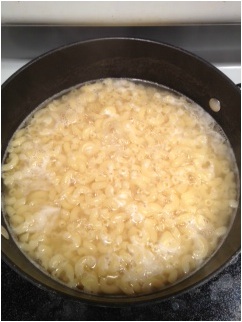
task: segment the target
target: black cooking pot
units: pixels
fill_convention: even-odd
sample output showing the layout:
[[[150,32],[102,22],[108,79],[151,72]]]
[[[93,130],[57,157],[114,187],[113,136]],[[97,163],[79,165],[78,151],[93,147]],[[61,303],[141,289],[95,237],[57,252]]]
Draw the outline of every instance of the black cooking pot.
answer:
[[[13,133],[26,117],[40,104],[54,95],[77,84],[106,77],[139,79],[161,84],[185,95],[204,108],[217,122],[222,128],[229,139],[234,152],[238,168],[240,171],[240,90],[223,74],[217,69],[205,61],[183,50],[167,45],[144,40],[119,38],[115,39],[110,38],[83,42],[66,46],[48,53],[34,60],[21,69],[6,81],[2,87],[2,156]],[[12,268],[38,286],[53,290],[78,299],[96,304],[118,306],[160,300],[179,294],[207,280],[225,266],[240,250],[240,208],[239,208],[227,237],[217,252],[205,265],[190,276],[176,284],[165,289],[151,294],[132,297],[104,295],[99,296],[86,294],[62,285],[42,272],[26,258],[19,249],[10,235],[8,239],[2,236],[2,257]],[[212,97],[220,100],[221,108],[219,112],[212,111],[209,106],[209,101]],[[9,231],[8,225],[2,215],[2,224]]]

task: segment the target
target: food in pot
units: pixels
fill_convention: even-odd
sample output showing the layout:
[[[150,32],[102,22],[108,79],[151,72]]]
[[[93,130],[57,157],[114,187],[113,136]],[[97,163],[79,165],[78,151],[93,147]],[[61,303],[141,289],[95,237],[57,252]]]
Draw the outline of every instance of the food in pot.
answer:
[[[37,109],[15,133],[8,146],[5,163],[2,167],[4,186],[4,209],[17,243],[23,252],[53,277],[74,288],[97,294],[139,294],[161,289],[185,277],[204,263],[215,251],[228,231],[237,203],[236,167],[233,154],[227,139],[215,121],[200,107],[183,96],[164,88],[150,84],[121,79],[104,79],[75,88],[50,101],[43,107]]]

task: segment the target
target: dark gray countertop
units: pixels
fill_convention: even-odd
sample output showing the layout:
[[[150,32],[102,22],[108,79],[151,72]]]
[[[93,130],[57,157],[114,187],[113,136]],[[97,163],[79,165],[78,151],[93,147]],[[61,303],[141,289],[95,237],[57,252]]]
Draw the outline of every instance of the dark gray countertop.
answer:
[[[21,277],[3,262],[2,263],[2,321],[12,320],[25,321],[34,321],[38,320],[43,321],[49,320],[62,321],[90,321],[131,320],[142,321],[151,320],[162,321],[166,320],[199,321],[241,321],[241,256],[237,254],[226,268],[203,285],[193,289],[185,294],[179,296],[159,303],[133,307],[131,306],[123,308],[96,307],[83,303],[40,289]]]

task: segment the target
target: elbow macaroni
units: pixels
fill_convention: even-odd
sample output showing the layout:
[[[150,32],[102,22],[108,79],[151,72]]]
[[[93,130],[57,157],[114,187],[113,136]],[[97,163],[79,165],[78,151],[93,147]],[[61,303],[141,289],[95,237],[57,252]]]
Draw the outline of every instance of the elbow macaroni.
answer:
[[[203,110],[190,101],[167,90],[123,80],[107,79],[74,89],[36,112],[24,128],[18,130],[9,144],[7,157],[2,167],[5,190],[4,196],[5,210],[12,228],[18,239],[19,247],[54,277],[70,286],[92,293],[125,294],[129,295],[156,290],[173,283],[190,273],[215,251],[221,239],[227,232],[229,223],[237,205],[236,175],[232,152],[229,145],[215,129],[215,123]]]

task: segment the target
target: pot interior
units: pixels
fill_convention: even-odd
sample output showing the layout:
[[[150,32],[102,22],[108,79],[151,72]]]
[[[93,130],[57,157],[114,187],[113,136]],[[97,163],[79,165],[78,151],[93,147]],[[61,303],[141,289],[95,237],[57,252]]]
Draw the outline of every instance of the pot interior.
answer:
[[[186,96],[202,107],[210,114],[221,127],[228,138],[233,149],[239,171],[240,168],[240,91],[231,81],[213,66],[189,53],[171,46],[147,41],[131,39],[103,39],[99,40],[83,42],[61,48],[46,54],[30,63],[2,85],[2,157],[14,132],[28,115],[39,105],[51,97],[67,89],[82,83],[105,78],[125,78],[146,81],[159,84],[172,89]],[[16,245],[11,235],[8,240],[2,236],[2,247],[3,257],[10,266],[32,282],[39,286],[54,290],[84,301],[91,301],[96,304],[119,305],[144,302],[163,299],[180,293],[203,282],[224,266],[240,248],[240,206],[228,235],[219,249],[209,261],[189,277],[170,287],[151,294],[135,296],[131,298],[124,296],[91,295],[72,289],[59,283],[45,274],[26,258]],[[212,97],[220,101],[221,108],[217,113],[210,109],[209,102]],[[2,224],[4,224],[4,219],[2,214]]]

